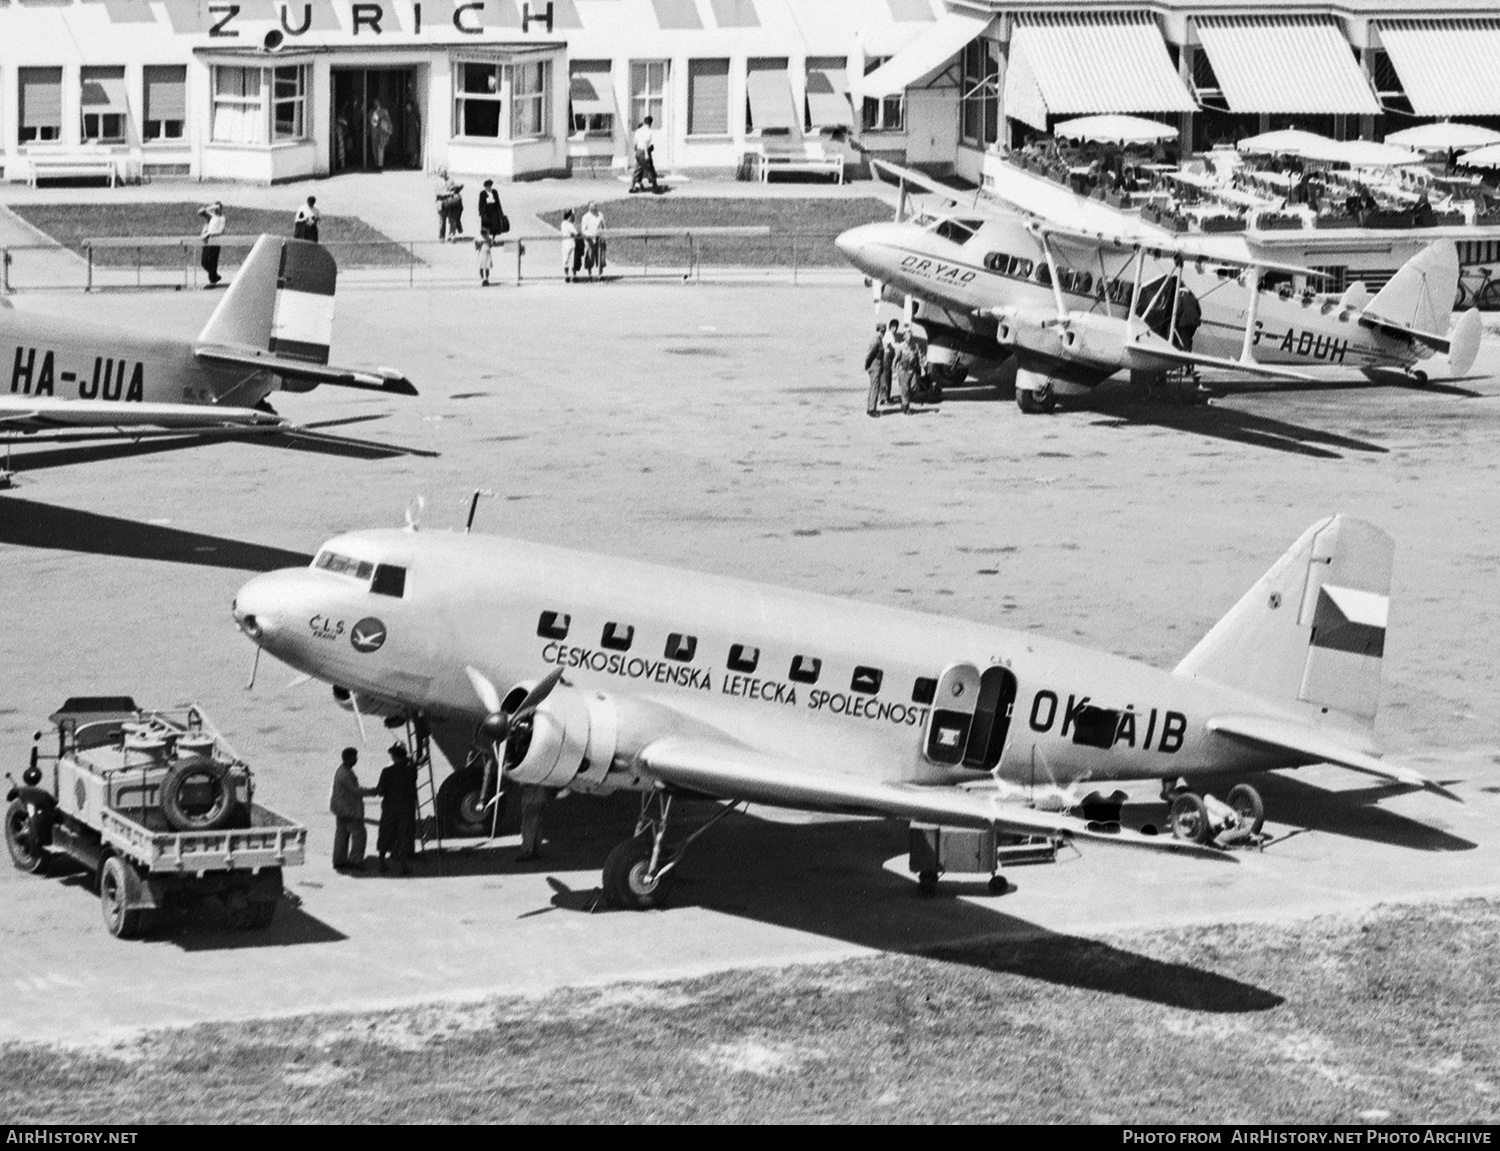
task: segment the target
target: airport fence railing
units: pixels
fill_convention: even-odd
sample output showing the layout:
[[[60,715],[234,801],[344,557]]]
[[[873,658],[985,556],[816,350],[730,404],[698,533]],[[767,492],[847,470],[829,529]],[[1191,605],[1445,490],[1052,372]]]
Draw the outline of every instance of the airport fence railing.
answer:
[[[792,282],[856,274],[835,247],[836,232],[774,232],[766,226],[647,228],[609,230],[604,241],[606,279],[684,281],[775,279]],[[199,237],[89,237],[75,248],[41,244],[0,247],[0,293],[46,290],[100,291],[139,288],[191,289],[206,286]],[[333,242],[324,245],[336,259],[343,284],[406,286],[477,283],[479,256],[473,236],[452,241],[416,240]],[[492,247],[492,282],[519,284],[564,279],[563,239],[553,232],[506,235]],[[225,235],[221,240],[220,269],[230,277],[256,241],[256,236]]]

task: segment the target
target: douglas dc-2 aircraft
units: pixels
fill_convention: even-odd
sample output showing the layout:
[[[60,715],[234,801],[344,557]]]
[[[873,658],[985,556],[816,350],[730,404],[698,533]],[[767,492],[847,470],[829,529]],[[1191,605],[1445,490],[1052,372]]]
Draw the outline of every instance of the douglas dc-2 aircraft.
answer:
[[[0,307],[0,434],[25,433],[29,440],[128,437],[218,431],[285,431],[294,427],[268,407],[266,398],[273,390],[306,391],[321,383],[415,396],[413,384],[389,368],[370,372],[328,366],[337,267],[330,253],[315,243],[262,235],[198,338],[191,343],[138,332],[109,330]]]
[[[904,221],[863,225],[839,236],[839,249],[891,298],[918,302],[932,360],[952,384],[964,376],[963,361],[1016,359],[1016,402],[1026,412],[1051,410],[1058,395],[1080,395],[1122,370],[1148,382],[1196,366],[1228,369],[1274,379],[1308,380],[1298,366],[1390,368],[1426,378],[1416,365],[1439,351],[1455,374],[1467,372],[1479,351],[1483,325],[1475,308],[1451,320],[1460,268],[1454,242],[1440,239],[1410,259],[1373,298],[1360,283],[1336,297],[1292,289],[1291,277],[1317,277],[1310,269],[1236,256],[1223,237],[1149,235],[1139,222],[1119,212],[1116,231],[1099,231],[987,204],[958,207],[954,191],[911,171],[882,165],[905,182],[945,197],[949,207]],[[1267,272],[1282,283],[1272,291],[1261,280]],[[1202,326],[1185,322],[1196,302]]]
[[[1401,784],[1439,788],[1413,770],[1381,761],[1372,728],[1379,690],[1393,547],[1389,537],[1362,521],[1333,516],[1311,527],[1171,673],[1027,633],[506,539],[442,532],[372,530],[329,539],[309,567],[262,574],[241,587],[232,608],[236,624],[259,648],[333,687],[335,696],[363,713],[424,719],[459,770],[442,785],[438,812],[481,809],[485,772],[472,752],[483,747],[512,782],[587,792],[641,791],[638,834],[610,853],[602,875],[605,897],[616,906],[645,907],[659,901],[687,843],[667,844],[668,819],[676,795],[836,812],[860,812],[943,825],[1201,851],[1207,822],[1203,801],[1176,781],[1328,762]],[[1174,842],[1013,802],[1083,781],[1152,778],[1171,787]]]

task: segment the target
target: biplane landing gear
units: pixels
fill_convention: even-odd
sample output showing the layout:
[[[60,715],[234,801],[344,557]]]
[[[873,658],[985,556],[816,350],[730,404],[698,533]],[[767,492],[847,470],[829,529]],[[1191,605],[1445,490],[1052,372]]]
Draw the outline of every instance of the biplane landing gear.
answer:
[[[669,847],[665,841],[674,794],[663,789],[653,789],[642,794],[640,812],[634,836],[614,848],[607,857],[602,872],[602,892],[605,905],[619,909],[642,910],[661,906],[669,893],[673,874],[690,844],[738,806],[740,801],[730,802],[680,843]]]
[[[1015,395],[1019,409],[1025,414],[1042,414],[1049,413],[1055,409],[1057,401],[1054,387],[1049,382],[1034,389],[1017,388]]]

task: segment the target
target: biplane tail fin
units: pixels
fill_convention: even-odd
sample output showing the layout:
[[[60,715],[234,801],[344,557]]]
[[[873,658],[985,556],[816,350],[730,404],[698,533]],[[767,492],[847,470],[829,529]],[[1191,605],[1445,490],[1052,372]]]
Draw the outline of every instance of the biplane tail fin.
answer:
[[[1281,704],[1300,705],[1310,719],[1321,719],[1331,709],[1363,729],[1373,724],[1379,699],[1394,547],[1391,537],[1365,521],[1336,515],[1314,524],[1204,637],[1174,670],[1176,675],[1211,680]]]

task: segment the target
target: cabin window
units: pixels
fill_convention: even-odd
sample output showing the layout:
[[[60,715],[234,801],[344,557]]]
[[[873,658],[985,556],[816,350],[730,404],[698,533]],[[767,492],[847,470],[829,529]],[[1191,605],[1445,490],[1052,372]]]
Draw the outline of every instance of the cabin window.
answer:
[[[680,662],[688,662],[692,660],[696,651],[697,637],[680,633],[670,633],[665,646],[664,656],[669,659]]]
[[[758,648],[740,644],[733,644],[730,649],[727,663],[730,669],[736,672],[748,674],[755,672],[757,666],[760,653]]]
[[[380,564],[375,567],[373,582],[371,588],[372,593],[400,598],[404,596],[407,572],[406,567],[384,564]]]
[[[820,675],[821,669],[821,659],[802,655],[798,655],[793,658],[788,674],[789,679],[795,682],[811,685],[816,683]]]
[[[1035,272],[1035,279],[1037,283],[1049,286],[1053,283],[1050,270],[1048,263],[1041,262],[1036,265]]]
[[[998,252],[992,252],[985,255],[983,262],[987,269],[998,274],[1023,278],[1029,277],[1034,263],[1031,260]]]
[[[362,561],[330,551],[323,551],[318,555],[314,565],[317,569],[328,571],[334,574],[347,575],[362,581],[370,578],[374,570],[374,564],[368,561]]]
[[[1092,273],[1071,269],[1060,272],[1060,280],[1065,291],[1073,294],[1088,295],[1092,293],[1093,281]]]
[[[540,614],[536,633],[539,637],[556,640],[566,639],[569,631],[571,619],[570,614],[554,611],[544,611]]]
[[[858,665],[854,670],[850,687],[853,692],[870,695],[878,694],[883,678],[883,673],[880,669]]]
[[[921,705],[930,705],[935,697],[937,682],[936,678],[926,677],[917,677],[914,682],[911,697],[912,702]]]
[[[601,637],[601,646],[611,650],[628,651],[632,645],[634,632],[634,625],[624,625],[611,621],[606,624]]]

